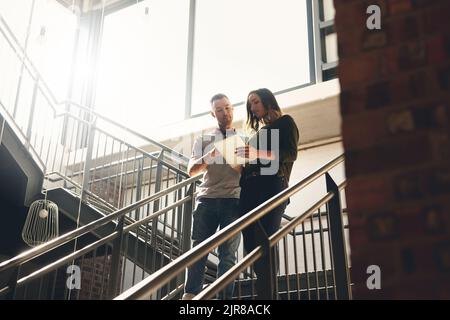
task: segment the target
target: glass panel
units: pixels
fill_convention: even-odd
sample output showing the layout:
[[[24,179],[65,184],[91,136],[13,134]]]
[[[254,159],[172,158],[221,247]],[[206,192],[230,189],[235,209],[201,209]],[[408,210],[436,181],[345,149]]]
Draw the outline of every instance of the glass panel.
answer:
[[[209,98],[219,91],[227,94],[232,102],[245,101],[248,91],[265,86],[274,92],[310,82],[307,17],[306,1],[290,0],[248,0],[244,1],[236,0],[197,0],[195,38],[193,97],[192,114],[198,114],[209,110]]]
[[[334,62],[338,60],[337,41],[337,35],[336,33],[332,33],[325,36],[326,56],[326,62]]]
[[[324,15],[324,19],[323,21],[331,20],[334,19],[335,14],[334,3],[333,5],[333,0],[322,0],[323,2]]]
[[[103,35],[97,92],[95,106],[97,111],[124,124],[138,131],[145,133],[149,128],[184,119],[187,48],[189,12],[189,1],[169,0],[154,0],[141,2],[109,15],[105,17]]]
[[[25,45],[26,34],[29,21],[30,13],[32,5],[32,1],[14,0],[0,0],[0,13],[2,17],[6,22],[11,30],[15,35],[17,39],[22,47]]]
[[[17,89],[20,73],[21,61],[16,54],[6,39],[3,33],[0,33],[0,68],[1,72],[0,89],[0,101],[11,114],[13,113]],[[6,28],[9,28],[19,43],[21,47],[24,47],[25,43],[27,28],[31,9],[32,1],[2,0],[0,2],[0,13],[2,20],[0,23],[0,28],[7,34]],[[9,35],[7,39],[11,39]]]
[[[0,68],[1,72],[0,79],[0,101],[10,114],[13,114],[14,107],[21,66],[21,60],[19,60],[16,54],[0,32]]]
[[[34,9],[27,52],[31,60],[55,96],[58,101],[65,100],[67,94],[74,47],[75,35],[77,27],[77,17],[71,10],[65,7],[58,2],[53,0],[36,1]]]

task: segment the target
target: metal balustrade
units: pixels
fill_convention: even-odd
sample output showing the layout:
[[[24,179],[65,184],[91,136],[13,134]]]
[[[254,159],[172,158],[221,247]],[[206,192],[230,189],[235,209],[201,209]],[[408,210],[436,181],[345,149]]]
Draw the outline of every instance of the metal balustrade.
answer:
[[[231,224],[120,295],[115,299],[147,299],[161,293],[162,289],[175,278],[184,273],[185,269],[229,239],[293,196],[298,195],[301,190],[324,175],[326,180],[326,194],[309,209],[293,219],[272,236],[266,239],[266,245],[262,245],[244,256],[240,256],[235,266],[197,295],[194,299],[212,299],[232,281],[236,281],[235,298],[241,299],[350,299],[351,295],[347,251],[348,243],[345,235],[343,213],[339,192],[345,188],[345,181],[338,187],[331,177],[329,171],[344,161],[344,156],[340,156],[324,166],[309,176],[276,195]],[[265,276],[265,289],[256,296],[252,266],[257,259],[262,259],[268,267]],[[326,205],[326,213],[320,208]],[[278,255],[273,249],[278,246]]]
[[[190,227],[195,185],[199,177],[193,177],[143,199],[102,218],[25,252],[0,264],[0,273],[10,272],[11,276],[8,284],[0,289],[0,297],[14,299],[94,299],[112,298],[167,264],[175,257],[180,255],[181,251],[189,249],[190,241],[190,233],[175,232],[177,223]],[[146,210],[162,198],[172,196],[178,199],[171,204],[137,221],[126,221],[128,214]],[[75,290],[67,283],[68,267],[80,267],[82,287]],[[97,234],[100,239],[93,241],[89,238],[89,234]],[[173,290],[170,283],[165,288],[166,292]],[[164,229],[171,225],[171,231],[169,235]],[[161,218],[165,223],[159,223]],[[55,255],[58,249],[60,254]]]
[[[0,100],[1,117],[14,127],[18,136],[22,138],[22,142],[40,165],[45,177],[43,190],[61,187],[69,189],[80,198],[80,201],[86,201],[101,211],[107,213],[127,206],[149,195],[188,178],[186,172],[187,158],[165,146],[96,113],[91,109],[69,101],[58,102],[32,62],[0,14],[0,32],[17,59],[25,67],[20,75],[22,85],[27,82],[33,87],[32,91],[19,89],[15,103],[7,106]],[[162,206],[167,206],[172,200],[165,196]],[[154,210],[161,204],[156,202]],[[152,151],[144,150],[140,147],[144,147]],[[116,136],[119,135],[129,142]]]
[[[36,271],[43,258],[32,249],[25,254],[31,261],[20,260],[26,265],[16,265],[9,284],[0,292],[14,298],[34,298],[75,298],[65,289],[62,294],[57,287],[62,284],[59,280],[68,264],[93,269],[87,262],[94,264],[101,255],[104,268],[114,260],[114,267],[121,261],[122,269],[109,271],[123,276],[115,285],[117,292],[137,282],[136,273],[148,274],[190,248],[190,209],[184,209],[185,203],[193,200],[194,194],[188,192],[185,181],[192,181],[191,191],[201,176],[190,180],[185,170],[188,159],[184,156],[85,107],[69,101],[58,102],[0,14],[0,34],[23,67],[21,84],[32,83],[32,93],[19,86],[15,104],[6,105],[0,100],[0,115],[3,121],[2,130],[6,121],[38,164],[44,175],[43,191],[50,195],[53,190],[63,189],[80,204],[73,216],[79,219],[82,210],[89,210],[101,218],[96,223],[112,215],[107,224],[100,228],[89,229],[89,233],[76,233],[86,228],[77,222],[76,230],[60,237],[67,240],[62,247],[51,247],[45,257],[50,260],[59,257],[56,263],[41,268],[42,273]],[[142,202],[142,199],[153,199],[135,210],[126,211],[120,219],[113,213]],[[11,272],[11,266],[8,261],[1,263],[1,272]],[[111,297],[102,286],[102,292],[97,298]],[[101,269],[102,276],[106,282],[110,277],[109,273]],[[53,294],[46,295],[42,292],[44,287],[50,287]],[[92,298],[93,291],[88,289],[89,295],[81,298]],[[124,234],[119,236],[121,228],[125,228]],[[136,221],[146,220],[137,226]],[[124,241],[117,244],[118,237]],[[131,280],[127,278],[129,274],[133,275]],[[75,297],[79,298],[80,290]]]

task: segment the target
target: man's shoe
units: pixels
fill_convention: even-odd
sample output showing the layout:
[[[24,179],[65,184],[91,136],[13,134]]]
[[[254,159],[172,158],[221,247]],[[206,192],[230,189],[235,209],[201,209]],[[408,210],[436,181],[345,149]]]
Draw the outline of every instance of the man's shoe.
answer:
[[[181,300],[192,300],[195,296],[195,294],[189,293],[184,293],[184,294]]]

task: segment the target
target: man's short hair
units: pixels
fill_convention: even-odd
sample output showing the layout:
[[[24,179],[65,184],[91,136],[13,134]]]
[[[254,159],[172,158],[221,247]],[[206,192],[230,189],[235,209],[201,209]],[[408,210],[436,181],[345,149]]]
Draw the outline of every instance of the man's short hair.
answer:
[[[210,101],[211,105],[212,105],[214,101],[219,100],[223,98],[225,98],[229,100],[227,96],[225,94],[219,93],[217,94],[216,94],[212,97]]]

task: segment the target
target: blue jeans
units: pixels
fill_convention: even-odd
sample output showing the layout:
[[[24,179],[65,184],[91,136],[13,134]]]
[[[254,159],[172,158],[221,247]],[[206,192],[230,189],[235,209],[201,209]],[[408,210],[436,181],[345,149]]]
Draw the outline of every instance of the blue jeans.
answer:
[[[239,218],[239,199],[229,198],[216,198],[212,199],[206,198],[201,198],[198,202],[195,210],[193,214],[193,224],[192,233],[193,247],[197,245],[215,233],[218,227],[222,229]],[[218,247],[219,261],[217,275],[218,278],[236,264],[236,254],[240,240],[240,234],[238,234]],[[185,286],[185,293],[197,294],[202,290],[204,279],[205,268],[208,255],[199,260],[187,270],[187,276]],[[219,299],[232,299],[234,287],[234,281],[224,291],[219,294]]]

